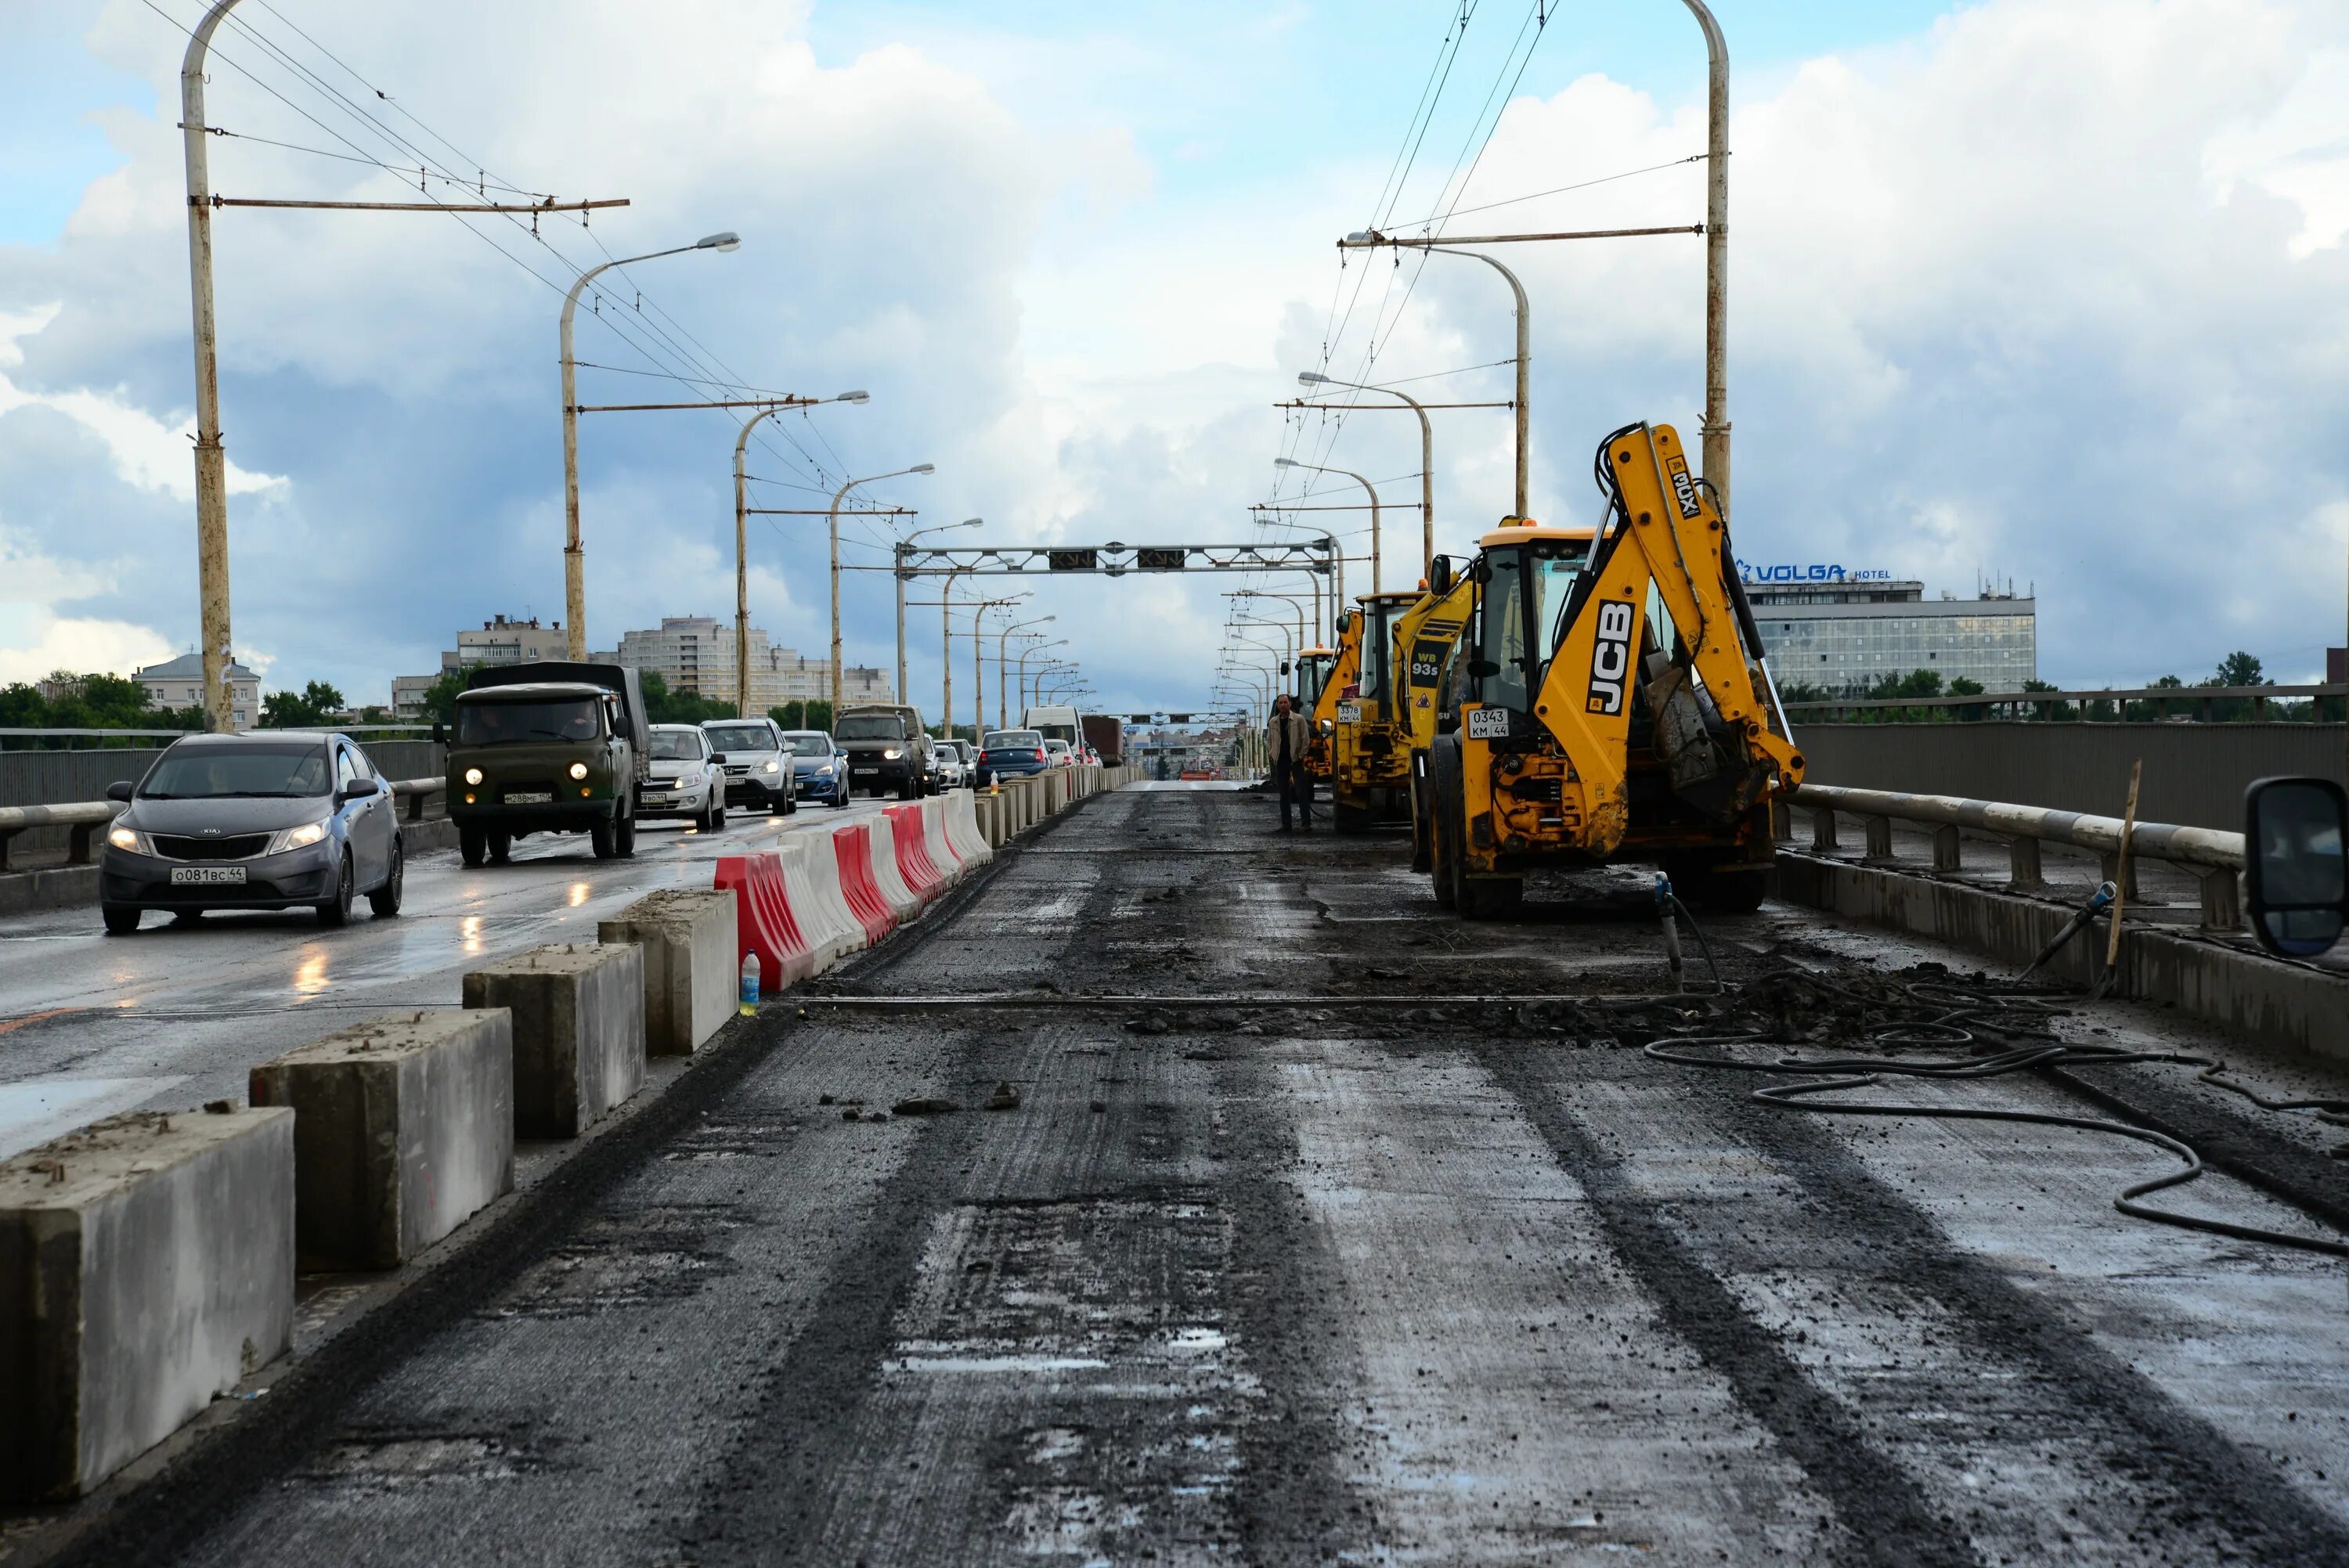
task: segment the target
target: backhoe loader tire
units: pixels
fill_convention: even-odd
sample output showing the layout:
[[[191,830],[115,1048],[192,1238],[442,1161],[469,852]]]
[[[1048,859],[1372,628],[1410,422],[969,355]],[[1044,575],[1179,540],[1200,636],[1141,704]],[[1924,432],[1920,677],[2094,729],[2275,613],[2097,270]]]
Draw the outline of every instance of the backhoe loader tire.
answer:
[[[1716,914],[1743,914],[1755,912],[1769,892],[1770,869],[1682,868],[1667,870],[1675,892],[1693,910]]]
[[[1433,869],[1432,810],[1425,781],[1415,777],[1408,787],[1411,805],[1412,844],[1411,871],[1420,873],[1429,873]]]
[[[1454,843],[1462,805],[1458,781],[1459,765],[1456,749],[1440,739],[1431,754],[1428,783],[1431,872],[1434,897],[1439,908],[1454,908],[1456,847]]]
[[[1513,917],[1523,907],[1523,878],[1494,879],[1469,878],[1464,875],[1460,880],[1455,894],[1456,908],[1464,920],[1481,921]]]

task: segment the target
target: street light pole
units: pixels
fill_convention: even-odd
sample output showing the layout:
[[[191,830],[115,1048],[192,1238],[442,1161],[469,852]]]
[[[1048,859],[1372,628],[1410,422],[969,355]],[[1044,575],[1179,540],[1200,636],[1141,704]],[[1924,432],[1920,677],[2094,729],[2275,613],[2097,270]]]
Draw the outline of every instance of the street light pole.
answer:
[[[584,550],[581,542],[577,457],[577,405],[574,348],[574,321],[577,301],[589,284],[605,270],[691,251],[707,250],[726,253],[738,249],[740,242],[735,232],[724,232],[706,236],[691,244],[607,262],[584,271],[568,292],[560,315],[559,335],[563,427],[565,520],[566,653],[573,662],[584,661],[587,654],[585,632]]]
[[[1705,36],[1709,59],[1705,411],[1701,429],[1702,476],[1713,488],[1724,519],[1731,514],[1731,428],[1726,411],[1726,344],[1730,68],[1723,35],[1704,0],[1685,0]]]
[[[736,717],[740,719],[750,716],[747,600],[747,500],[745,459],[747,442],[753,429],[762,420],[785,411],[786,407],[805,405],[780,405],[755,414],[743,423],[735,444],[733,461],[737,545],[736,686]],[[851,391],[821,400],[861,404],[870,400],[867,392]]]
[[[915,531],[899,540],[894,547],[896,612],[896,688],[901,695],[910,688],[906,651],[905,584],[908,574],[906,561],[913,541],[926,533],[978,526],[984,521],[979,518],[971,518],[957,523]]]
[[[841,604],[841,573],[838,518],[842,502],[850,490],[863,484],[911,474],[933,474],[934,464],[920,463],[900,470],[850,480],[836,491],[828,511],[830,564],[832,702],[835,717],[843,705],[843,684]],[[901,701],[905,695],[902,666],[897,694]]]
[[[1296,595],[1255,589],[1241,589],[1234,592],[1231,597],[1270,598],[1280,600],[1291,606],[1297,624],[1298,647],[1300,653],[1314,645],[1308,639],[1303,602]],[[1318,592],[1315,601],[1318,609]]]
[[[1307,386],[1326,385],[1392,396],[1415,412],[1422,432],[1423,527],[1423,577],[1433,580],[1433,527],[1432,448],[1432,426],[1425,406],[1416,397],[1393,388],[1338,381],[1319,373],[1309,371],[1299,374],[1299,383]]]
[[[1341,607],[1344,601],[1344,557],[1334,536],[1321,532],[1317,541],[1329,553],[1332,580],[1332,604]],[[1321,573],[1319,568],[1294,568],[1308,574],[1315,597],[1315,619],[1318,625],[1329,625],[1320,614]],[[1316,531],[1310,526],[1289,520],[1259,515],[1255,521],[1260,526],[1281,526],[1294,529],[1311,534]]]
[[[1372,593],[1381,592],[1381,502],[1377,490],[1366,478],[1350,470],[1319,466],[1283,458],[1275,459],[1275,467],[1300,469],[1309,472],[1340,474],[1353,480],[1362,487],[1370,496],[1371,512],[1371,540],[1373,576]]]
[[[1009,728],[1006,691],[1007,684],[1007,645],[1009,634],[1027,627],[1057,620],[1055,615],[1046,615],[1019,623],[1008,624],[999,632],[999,728]]]
[[[1522,518],[1528,513],[1528,498],[1530,378],[1529,308],[1526,293],[1516,273],[1496,259],[1478,252],[1454,249],[1423,241],[1396,240],[1367,231],[1357,231],[1340,242],[1340,249],[1373,249],[1381,244],[1421,249],[1438,253],[1470,257],[1486,263],[1508,282],[1516,303],[1515,459],[1515,515]]]
[[[1048,643],[1040,643],[1023,650],[1019,662],[1018,686],[1022,696],[1023,715],[1026,708],[1031,705],[1027,681],[1027,662],[1030,657],[1046,648],[1066,646],[1069,639],[1062,638]]]

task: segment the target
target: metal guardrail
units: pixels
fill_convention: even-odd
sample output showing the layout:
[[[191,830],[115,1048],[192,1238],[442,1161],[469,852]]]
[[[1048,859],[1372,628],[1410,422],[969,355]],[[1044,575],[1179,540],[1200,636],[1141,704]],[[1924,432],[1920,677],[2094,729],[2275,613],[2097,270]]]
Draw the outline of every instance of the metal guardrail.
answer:
[[[2005,838],[2010,854],[2009,885],[2019,890],[2044,887],[2040,845],[2050,842],[2098,852],[2108,881],[2122,876],[2120,850],[2127,832],[2130,863],[2148,860],[2179,866],[2199,879],[2202,927],[2234,931],[2242,924],[2239,879],[2245,863],[2244,835],[2237,832],[2141,820],[2130,828],[2119,819],[1979,799],[1805,784],[1794,792],[1790,803],[1812,811],[1812,848],[1824,851],[1837,849],[1839,815],[1857,816],[1865,826],[1867,861],[1889,862],[1894,859],[1890,824],[1899,820],[1931,827],[1934,872],[1951,874],[1960,870],[1961,830],[1969,829]]]
[[[89,864],[91,835],[127,809],[121,801],[106,800],[0,808],[0,872],[9,872],[9,843],[19,833],[32,829],[63,827],[71,830],[67,865]],[[422,820],[425,803],[431,796],[445,792],[445,779],[430,778],[390,781],[393,798],[408,800],[407,820]]]
[[[2072,720],[2085,722],[2090,704],[2150,703],[2159,711],[2156,723],[2168,718],[2170,704],[2189,707],[2209,722],[2219,702],[2248,702],[2255,714],[2264,715],[2268,700],[2282,698],[2312,698],[2349,695],[2349,684],[2333,684],[2249,686],[2167,686],[2085,690],[2054,690],[1889,698],[1851,697],[1785,702],[1788,715],[1937,709],[2013,707],[2051,711],[2056,704],[2073,706]]]

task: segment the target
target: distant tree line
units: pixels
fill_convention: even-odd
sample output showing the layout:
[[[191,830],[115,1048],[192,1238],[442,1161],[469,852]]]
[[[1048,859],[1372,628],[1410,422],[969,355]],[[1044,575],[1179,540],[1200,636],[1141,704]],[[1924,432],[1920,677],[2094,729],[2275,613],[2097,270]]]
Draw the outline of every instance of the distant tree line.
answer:
[[[2147,686],[2178,690],[2181,700],[2166,706],[2158,700],[2092,700],[2085,704],[2053,700],[2016,705],[2013,717],[2054,721],[2155,722],[2167,717],[2202,719],[2206,700],[2213,722],[2340,722],[2344,716],[2343,698],[2269,699],[2261,705],[2246,696],[2199,699],[2191,695],[2200,689],[2273,686],[2258,656],[2239,650],[2225,656],[2210,678],[2190,685],[2177,675],[2164,675]],[[1982,685],[1961,676],[1945,684],[1940,672],[1920,668],[1904,676],[1889,675],[1872,685],[1833,690],[1798,681],[1780,686],[1781,700],[1790,704],[1984,695]],[[1840,722],[1861,723],[1978,722],[1992,711],[1978,704],[1970,707],[1854,709],[1842,716]],[[2058,691],[2054,684],[2031,678],[2023,684],[2025,694]]]

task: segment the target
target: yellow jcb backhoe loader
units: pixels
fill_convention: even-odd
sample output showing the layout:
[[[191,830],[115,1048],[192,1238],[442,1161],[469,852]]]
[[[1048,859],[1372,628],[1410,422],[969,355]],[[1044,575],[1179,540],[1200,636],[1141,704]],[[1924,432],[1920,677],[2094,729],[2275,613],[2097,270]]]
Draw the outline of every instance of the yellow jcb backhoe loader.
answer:
[[[1428,872],[1433,865],[1432,800],[1429,790],[1429,758],[1438,730],[1439,695],[1454,650],[1470,615],[1473,585],[1465,574],[1455,575],[1450,558],[1439,558],[1426,592],[1395,621],[1393,660],[1400,676],[1398,745],[1408,752],[1408,797],[1413,831],[1412,871]],[[1594,532],[1588,529],[1542,530],[1531,521],[1511,517],[1501,521],[1514,542],[1563,542],[1571,560],[1577,546],[1585,558]]]
[[[1687,902],[1723,910],[1751,910],[1763,897],[1773,856],[1770,804],[1799,784],[1805,769],[1764,662],[1761,638],[1737,575],[1723,521],[1671,427],[1638,424],[1611,434],[1598,450],[1595,470],[1609,508],[1585,566],[1578,550],[1540,530],[1504,529],[1485,535],[1468,570],[1473,602],[1468,631],[1453,658],[1430,765],[1436,898],[1474,920],[1516,908],[1528,869],[1640,861],[1661,865]]]
[[[1313,717],[1337,657],[1337,651],[1323,645],[1305,649],[1294,663],[1290,693],[1299,711]],[[1319,723],[1313,723],[1306,760],[1308,782],[1316,785],[1327,782],[1330,775],[1330,738]]]
[[[1395,624],[1423,595],[1397,591],[1361,596],[1353,617],[1358,634],[1357,676],[1336,704],[1332,737],[1332,822],[1340,833],[1361,833],[1378,821],[1406,815],[1410,752],[1402,740],[1399,677],[1393,633]]]
[[[1347,688],[1358,679],[1361,654],[1361,616],[1355,612],[1341,612],[1337,618],[1337,645],[1312,707],[1308,711],[1311,720],[1312,739],[1308,763],[1316,769],[1316,779],[1328,780],[1334,778],[1334,735],[1340,704]]]

